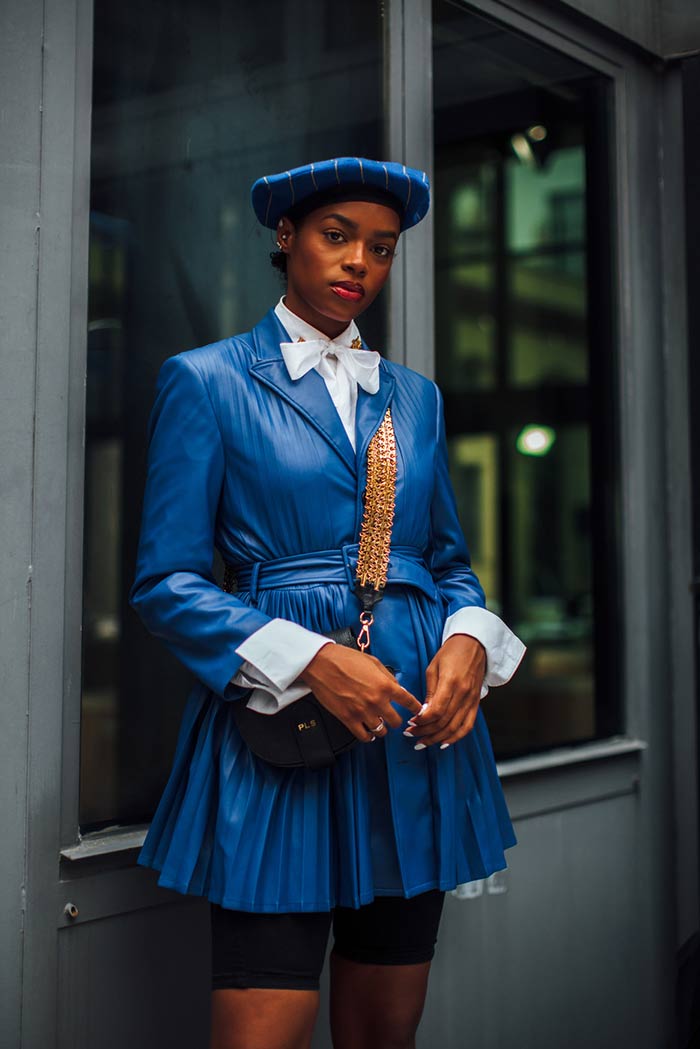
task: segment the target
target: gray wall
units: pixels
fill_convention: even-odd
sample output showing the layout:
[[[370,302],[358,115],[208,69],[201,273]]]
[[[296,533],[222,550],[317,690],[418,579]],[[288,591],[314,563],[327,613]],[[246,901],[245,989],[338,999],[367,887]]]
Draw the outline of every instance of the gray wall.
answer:
[[[0,494],[0,534],[3,538],[0,561],[0,700],[3,717],[0,735],[0,825],[7,846],[0,850],[0,883],[3,905],[0,915],[0,980],[4,1001],[0,1030],[0,1044],[18,1045],[21,993],[23,904],[24,900],[27,795],[26,774],[30,604],[32,551],[31,544],[33,449],[33,423],[35,379],[38,238],[40,190],[39,140],[42,63],[41,49],[42,15],[40,4],[29,4],[15,11],[6,3],[0,9],[0,94],[4,116],[0,128],[0,184],[1,218],[0,287],[4,289],[0,303]]]

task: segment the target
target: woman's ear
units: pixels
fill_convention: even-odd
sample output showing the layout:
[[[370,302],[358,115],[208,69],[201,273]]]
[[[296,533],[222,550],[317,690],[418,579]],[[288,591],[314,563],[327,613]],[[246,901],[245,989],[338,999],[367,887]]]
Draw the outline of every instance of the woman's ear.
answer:
[[[292,242],[295,229],[294,225],[287,216],[283,216],[279,221],[277,225],[277,245],[280,250],[287,253]]]

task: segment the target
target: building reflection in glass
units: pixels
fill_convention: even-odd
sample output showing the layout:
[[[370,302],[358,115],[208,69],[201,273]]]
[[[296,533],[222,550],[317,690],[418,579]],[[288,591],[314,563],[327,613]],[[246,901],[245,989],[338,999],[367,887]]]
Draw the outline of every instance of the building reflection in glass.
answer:
[[[593,572],[595,549],[599,565],[614,556],[609,544],[611,508],[605,457],[610,455],[611,416],[597,414],[591,362],[601,378],[610,363],[609,342],[592,338],[592,298],[601,294],[592,270],[609,251],[609,242],[591,236],[591,223],[605,223],[605,211],[595,215],[606,102],[604,85],[581,66],[443,0],[434,3],[436,307],[437,379],[445,394],[451,466],[463,528],[490,607],[502,613],[530,648],[526,660],[510,686],[491,692],[484,705],[497,754],[502,757],[607,735],[617,718],[610,623],[614,613],[614,572],[606,584]],[[604,322],[602,308],[597,319],[596,334]]]

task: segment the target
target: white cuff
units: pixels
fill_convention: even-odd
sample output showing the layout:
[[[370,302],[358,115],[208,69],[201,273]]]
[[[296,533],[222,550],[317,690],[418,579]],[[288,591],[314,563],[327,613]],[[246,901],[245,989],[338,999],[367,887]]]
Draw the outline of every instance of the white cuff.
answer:
[[[509,681],[518,667],[526,651],[526,647],[498,616],[481,606],[465,606],[448,617],[444,625],[442,643],[455,634],[466,634],[473,637],[482,644],[486,652],[486,671],[481,692],[481,699],[488,693],[489,686],[496,687]]]
[[[259,713],[269,715],[274,715],[286,707],[309,693],[310,689],[302,681],[289,686],[285,691],[277,691],[274,686],[254,687],[246,706]]]
[[[232,684],[254,689],[247,706],[261,713],[273,714],[310,692],[310,688],[298,680],[299,676],[323,646],[334,642],[330,639],[287,620],[276,618],[254,632],[236,649],[237,654],[243,657],[244,662],[232,679]]]

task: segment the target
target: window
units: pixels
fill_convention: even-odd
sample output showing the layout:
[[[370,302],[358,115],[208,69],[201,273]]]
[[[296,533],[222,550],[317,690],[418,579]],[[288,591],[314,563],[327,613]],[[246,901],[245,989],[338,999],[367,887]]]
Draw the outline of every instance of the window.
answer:
[[[611,310],[608,83],[586,67],[474,14],[463,4],[434,0],[434,196],[437,377],[445,395],[451,466],[463,526],[489,602],[529,644],[529,656],[511,685],[488,696],[487,716],[499,757],[606,736],[620,729],[615,514],[617,467]],[[351,12],[308,1],[269,0],[262,17],[251,17],[249,4],[159,0],[143,9],[128,1],[98,5],[95,12],[85,515],[83,684],[80,819],[82,830],[150,818],[166,777],[189,681],[177,662],[146,633],[126,603],[135,563],[146,456],[146,425],[159,366],[170,355],[251,327],[274,303],[283,288],[268,261],[275,237],[257,224],[247,197],[256,176],[334,154],[383,155],[383,89],[381,4],[358,0]],[[361,323],[369,343],[384,348],[385,318],[381,298]]]
[[[176,661],[145,632],[126,602],[134,568],[145,470],[146,425],[158,369],[167,356],[250,328],[276,301],[283,288],[268,262],[275,236],[258,225],[248,201],[249,187],[257,176],[340,153],[381,157],[383,136],[380,8],[373,0],[354,2],[351,15],[311,0],[269,0],[258,15],[251,16],[251,5],[233,0],[198,5],[191,0],[158,0],[146,6],[122,0],[95,5],[95,27],[91,198],[88,397],[85,509],[84,616],[80,820],[83,831],[110,823],[147,820],[152,814],[169,768],[188,680]],[[380,302],[361,327],[370,344],[383,345],[384,318]]]
[[[490,694],[484,706],[498,757],[606,736],[620,728],[615,652],[617,630],[614,534],[615,447],[610,309],[610,212],[607,144],[608,84],[584,66],[469,12],[462,4],[434,0],[435,254],[437,379],[444,392],[452,472],[462,523],[490,607],[503,614],[530,649],[513,683]]]

